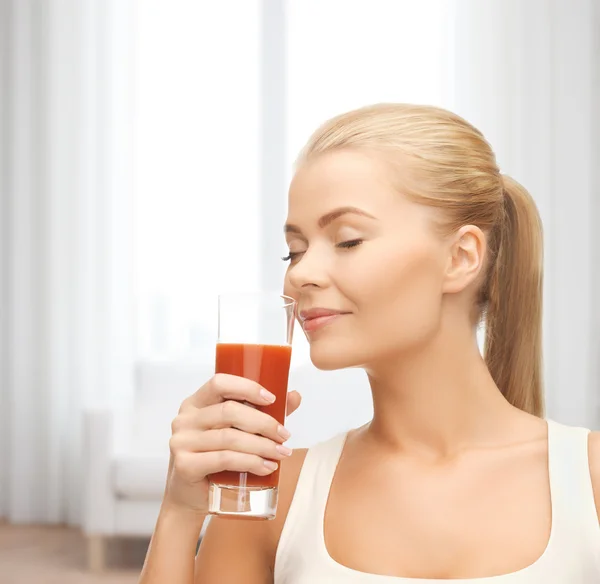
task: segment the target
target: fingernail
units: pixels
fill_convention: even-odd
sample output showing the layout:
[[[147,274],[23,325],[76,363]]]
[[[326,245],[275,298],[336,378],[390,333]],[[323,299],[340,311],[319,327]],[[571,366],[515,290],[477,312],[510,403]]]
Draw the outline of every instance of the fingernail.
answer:
[[[291,455],[293,451],[289,448],[285,446],[281,445],[276,445],[276,450],[281,454],[287,456],[291,456]]]
[[[264,389],[261,389],[260,392],[261,397],[266,401],[270,403],[272,403],[276,400],[276,396],[270,392]]]
[[[268,469],[272,471],[276,470],[278,468],[278,464],[272,461],[268,460],[264,460],[264,466]]]
[[[289,439],[291,436],[290,432],[285,428],[281,425],[279,425],[277,431],[280,436],[285,440]]]

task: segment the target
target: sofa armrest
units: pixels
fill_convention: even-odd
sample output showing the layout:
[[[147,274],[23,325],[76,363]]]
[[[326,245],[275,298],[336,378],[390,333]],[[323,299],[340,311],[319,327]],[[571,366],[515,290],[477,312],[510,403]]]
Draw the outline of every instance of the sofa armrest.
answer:
[[[109,535],[115,532],[115,513],[116,497],[112,483],[112,473],[114,414],[111,410],[85,410],[83,427],[84,433],[83,474],[83,507],[82,511],[83,523],[82,527],[84,532],[89,535],[97,534]]]

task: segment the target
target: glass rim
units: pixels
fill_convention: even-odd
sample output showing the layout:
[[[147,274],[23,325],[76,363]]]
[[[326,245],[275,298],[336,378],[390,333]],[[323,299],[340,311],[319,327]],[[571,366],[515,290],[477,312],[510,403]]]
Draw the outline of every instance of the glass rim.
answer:
[[[218,294],[218,301],[220,305],[222,300],[233,300],[237,299],[242,300],[250,300],[259,301],[262,299],[266,299],[276,297],[284,301],[280,308],[287,308],[296,305],[296,300],[291,297],[276,291],[257,291],[251,292],[226,292]]]

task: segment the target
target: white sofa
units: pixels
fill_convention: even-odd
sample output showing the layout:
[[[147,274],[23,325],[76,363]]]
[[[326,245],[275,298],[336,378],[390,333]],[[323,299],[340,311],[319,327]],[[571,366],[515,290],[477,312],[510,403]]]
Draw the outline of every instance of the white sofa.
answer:
[[[180,402],[212,375],[212,368],[191,364],[166,364],[154,363],[141,366],[138,372],[135,402],[131,413],[106,410],[90,410],[86,412],[84,422],[84,533],[88,536],[89,566],[93,571],[102,570],[105,560],[105,542],[108,537],[150,537],[154,527],[163,493],[168,463],[168,445],[171,421],[177,413]],[[305,447],[345,430],[360,425],[370,419],[372,409],[368,385],[363,372],[356,370],[321,372],[307,363],[292,367],[290,374],[290,387],[303,393],[303,405],[286,423],[293,435],[288,444],[292,447]]]

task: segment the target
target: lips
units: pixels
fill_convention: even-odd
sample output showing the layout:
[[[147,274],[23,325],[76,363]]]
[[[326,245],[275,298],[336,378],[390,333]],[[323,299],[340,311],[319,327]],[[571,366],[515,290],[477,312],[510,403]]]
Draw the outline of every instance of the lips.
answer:
[[[305,332],[312,332],[334,322],[344,315],[350,314],[349,312],[337,310],[321,308],[313,308],[311,309],[300,311],[299,317]]]

